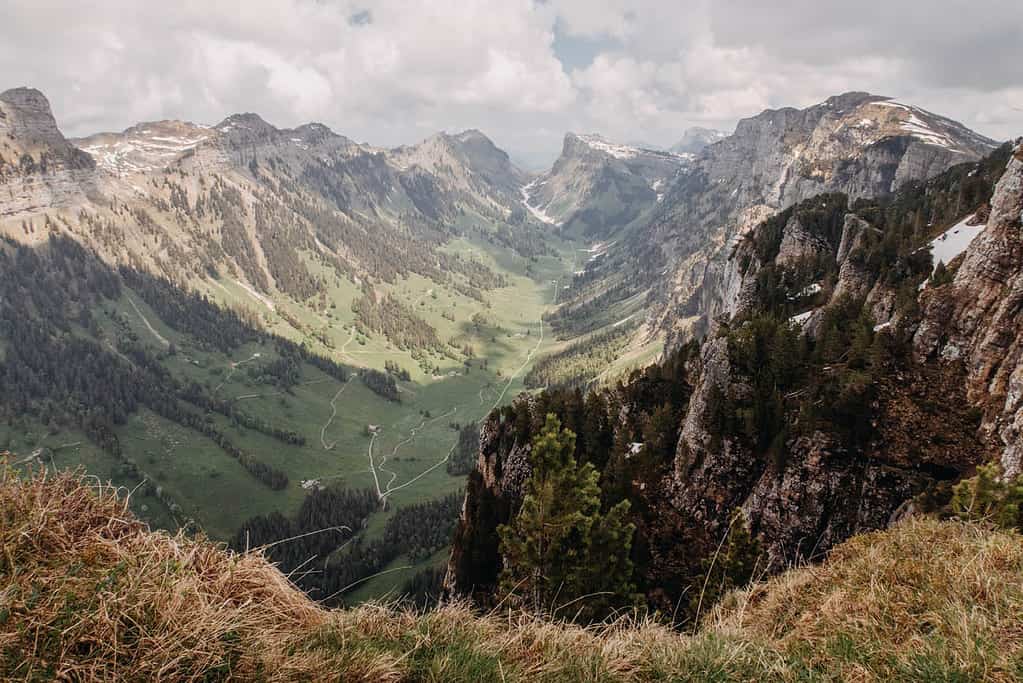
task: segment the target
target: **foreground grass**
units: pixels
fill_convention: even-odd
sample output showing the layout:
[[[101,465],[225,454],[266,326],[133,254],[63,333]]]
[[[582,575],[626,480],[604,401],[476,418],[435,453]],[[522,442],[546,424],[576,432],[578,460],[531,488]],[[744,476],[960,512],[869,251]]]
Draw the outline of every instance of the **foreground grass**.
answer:
[[[589,629],[550,623],[515,612],[479,616],[460,604],[422,615],[369,604],[347,611],[326,611],[308,600],[258,554],[232,555],[209,543],[151,531],[133,518],[113,491],[70,475],[28,480],[0,473],[0,680],[290,680],[407,681],[803,681],[829,680],[1008,681],[1023,678],[1023,544],[1019,536],[961,524],[918,520],[884,533],[864,535],[844,544],[820,567],[798,569],[729,597],[709,617],[699,633],[685,636],[645,620]]]

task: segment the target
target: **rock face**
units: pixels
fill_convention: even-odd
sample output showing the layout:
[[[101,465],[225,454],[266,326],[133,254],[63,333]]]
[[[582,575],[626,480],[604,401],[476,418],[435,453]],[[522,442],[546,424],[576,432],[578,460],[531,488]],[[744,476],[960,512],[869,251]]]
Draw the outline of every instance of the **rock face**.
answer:
[[[520,443],[515,433],[514,425],[501,420],[499,414],[493,412],[480,424],[480,449],[476,468],[470,475],[456,538],[445,579],[445,591],[450,595],[471,595],[486,596],[496,589],[501,566],[497,530],[499,525],[508,522],[520,505],[525,484],[531,473],[529,462],[530,443]],[[527,403],[533,409],[528,397],[524,396],[517,400]]]
[[[691,127],[685,131],[680,141],[670,147],[669,151],[676,154],[685,155],[695,155],[699,153],[706,147],[727,137],[728,133],[721,131],[700,127]]]
[[[657,286],[655,298],[665,303],[659,312],[659,324],[674,340],[707,330],[710,321],[722,313],[729,294],[735,292],[726,272],[730,246],[766,215],[823,192],[841,192],[852,198],[877,196],[894,191],[907,182],[929,178],[956,163],[975,160],[993,149],[995,143],[943,117],[866,93],[847,93],[805,110],[785,109],[768,111],[739,123],[735,134],[706,149],[665,201],[663,216],[652,222],[647,239],[661,246],[672,275]]]
[[[523,202],[536,217],[571,234],[599,240],[641,218],[663,199],[665,189],[691,157],[613,143],[597,135],[584,135],[569,133],[565,137],[562,153],[549,172],[537,178],[523,188]]]
[[[730,294],[723,311],[729,326],[704,342],[697,360],[687,361],[685,382],[691,385],[669,470],[661,482],[629,497],[638,507],[655,512],[641,521],[649,528],[669,519],[667,539],[651,534],[638,541],[652,546],[684,542],[694,553],[718,547],[738,510],[765,551],[770,571],[818,556],[855,533],[883,528],[913,510],[919,495],[941,489],[999,453],[1007,473],[1018,474],[1023,450],[1023,182],[1023,146],[1011,154],[1006,146],[978,163],[958,167],[889,199],[852,204],[840,193],[815,196],[772,216],[731,250],[727,279]],[[778,375],[763,376],[742,357],[743,326],[751,324],[753,344],[776,344],[769,335],[754,336],[759,323],[781,324],[794,312],[804,335],[821,343],[812,353],[838,343],[833,359],[812,368],[843,388],[847,382],[869,382],[870,390],[852,412],[817,420],[815,406],[843,393],[822,394],[815,403],[801,397],[813,380],[759,404],[777,412],[786,428],[771,432],[772,447],[757,446],[754,401],[765,400],[763,391]],[[473,527],[486,535],[508,520],[518,504],[516,478],[502,479],[502,464],[520,459],[520,446],[506,439],[488,440],[478,479],[468,491],[466,509],[479,510],[478,500],[488,500],[497,520]],[[987,227],[952,264],[961,263],[951,284],[926,283],[932,262],[922,246],[944,225],[964,225],[963,215],[987,215]],[[863,343],[878,360],[844,367],[855,342],[835,342],[834,325],[873,324],[861,317],[860,301],[876,326]],[[635,412],[634,398],[643,394],[642,377],[609,391],[618,415]],[[465,591],[465,561],[450,566],[449,587]],[[783,342],[761,353],[787,353],[801,344]],[[837,319],[829,315],[852,307],[856,310]],[[630,439],[616,430],[616,444]]]
[[[71,141],[81,149],[91,155],[101,170],[122,177],[151,172],[165,168],[201,143],[216,135],[216,130],[181,121],[161,121],[140,124],[126,130],[122,133],[102,133]]]
[[[723,437],[715,429],[712,393],[738,401],[750,392],[742,378],[733,375],[724,338],[706,343],[702,356],[703,369],[684,421],[670,484],[671,507],[711,543],[725,534],[732,511],[741,510],[751,529],[761,540],[771,569],[779,570],[793,563],[815,557],[856,533],[885,528],[913,497],[942,480],[952,479],[986,453],[962,416],[942,416],[949,424],[942,426],[928,415],[926,406],[938,397],[965,400],[954,373],[931,373],[924,377],[904,376],[880,388],[877,436],[864,450],[851,448],[831,434],[820,432],[787,440],[783,465],[767,461],[739,439]],[[909,446],[900,435],[912,431],[918,443]]]
[[[595,282],[608,282],[607,290],[621,290],[623,299],[647,291],[648,328],[668,335],[668,349],[710,330],[713,320],[727,311],[727,301],[736,295],[736,283],[727,271],[728,258],[739,239],[770,214],[821,193],[840,192],[852,198],[877,196],[892,192],[908,182],[928,178],[957,163],[975,160],[993,150],[995,143],[946,118],[878,96],[853,91],[802,110],[787,108],[767,111],[739,122],[734,134],[704,148],[663,191],[665,196],[647,216],[633,223],[632,230],[587,277],[588,288],[567,294],[566,306],[582,307],[573,297],[592,298]],[[628,287],[620,286],[622,272],[632,274]]]
[[[921,359],[963,362],[968,378],[968,392],[971,400],[986,408],[985,428],[1001,440],[1002,464],[1007,476],[1023,474],[1023,147],[1017,147],[994,194],[987,226],[968,248],[952,283],[925,291],[921,297],[925,315],[914,339],[915,352]]]
[[[59,131],[48,101],[38,90],[19,88],[0,93],[0,217],[13,217],[22,216],[47,207],[69,207],[86,201],[86,195],[94,191],[95,164],[90,156],[69,143]]]

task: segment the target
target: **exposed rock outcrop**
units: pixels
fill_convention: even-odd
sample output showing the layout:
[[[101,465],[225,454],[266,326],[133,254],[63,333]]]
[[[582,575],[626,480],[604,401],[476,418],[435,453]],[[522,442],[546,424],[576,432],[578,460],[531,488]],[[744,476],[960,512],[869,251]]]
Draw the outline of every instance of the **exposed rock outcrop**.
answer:
[[[1002,464],[1007,475],[1014,476],[1023,473],[1023,149],[1022,145],[1017,148],[995,192],[986,229],[971,244],[951,284],[926,290],[921,296],[925,315],[914,339],[915,351],[921,359],[962,362],[966,369],[970,399],[986,408],[985,429],[999,437],[1003,448]]]
[[[662,287],[657,297],[667,301],[660,323],[673,339],[684,340],[689,333],[702,331],[707,323],[693,322],[691,313],[698,310],[704,321],[714,319],[728,309],[729,295],[735,292],[727,272],[729,251],[714,244],[729,244],[757,224],[744,218],[743,210],[753,205],[773,212],[824,192],[841,192],[853,199],[891,193],[909,181],[929,178],[957,163],[974,160],[994,149],[995,143],[943,117],[866,93],[847,93],[805,110],[785,109],[770,111],[740,122],[734,135],[707,149],[693,167],[703,178],[681,185],[665,206],[670,212],[660,223],[662,235],[652,239],[666,246],[668,259],[677,261],[669,287]],[[689,285],[692,253],[701,272],[696,290]],[[692,234],[705,236],[702,245]]]
[[[530,444],[527,438],[521,442],[514,423],[503,421],[499,412],[490,414],[480,425],[480,449],[476,469],[470,473],[465,500],[445,579],[445,591],[451,595],[489,595],[495,590],[502,565],[498,547],[498,526],[509,521],[521,503],[524,486],[532,471],[529,462]],[[532,414],[534,406],[526,395],[518,398]]]
[[[67,141],[58,129],[48,101],[37,89],[18,88],[0,93],[0,217],[18,217],[49,208],[65,208],[85,202],[88,194],[95,193],[95,164],[92,158]]]
[[[523,189],[523,201],[533,214],[569,233],[595,240],[601,239],[643,217],[664,198],[664,192],[677,174],[691,159],[693,155],[682,155],[612,143],[600,136],[569,133],[565,136],[562,152],[550,171],[534,180]]]

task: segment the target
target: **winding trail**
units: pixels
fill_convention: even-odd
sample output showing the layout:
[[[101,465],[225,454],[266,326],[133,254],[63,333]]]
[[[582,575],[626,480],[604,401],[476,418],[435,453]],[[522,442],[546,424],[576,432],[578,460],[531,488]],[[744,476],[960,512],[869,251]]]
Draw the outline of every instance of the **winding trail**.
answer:
[[[379,500],[384,501],[385,497],[381,492],[379,480],[376,468],[374,464],[373,454],[372,450],[376,439],[379,434],[379,430],[372,433],[370,442],[368,448],[368,455],[370,471],[373,476],[378,498]]]
[[[154,328],[130,295],[126,294],[126,298],[148,330],[160,343],[166,347],[169,347],[171,343]]]
[[[510,377],[491,408],[487,412],[491,412],[498,407],[514,381],[530,363],[542,344],[544,339],[543,316],[545,312],[541,312],[538,319],[539,334],[537,343],[528,353],[523,363]],[[392,494],[409,486],[448,462],[458,444],[457,436],[451,447],[445,456],[437,462],[419,474],[398,486],[392,486],[393,478],[384,491],[380,493],[378,488],[379,497],[383,500]],[[558,294],[559,280],[553,280],[554,292],[552,305],[556,305]],[[371,468],[376,479],[376,470],[373,464],[372,455],[370,455]],[[481,388],[479,394],[482,404],[483,400]]]
[[[216,395],[226,382],[230,381],[237,370],[238,366],[260,358],[262,354],[257,352],[245,360],[230,363],[230,370],[221,382],[214,389],[212,393]]]
[[[326,422],[321,428],[321,432],[320,436],[322,445],[325,450],[331,450],[336,446],[337,440],[328,445],[325,440],[325,432],[330,426],[337,414],[336,402],[349,385],[358,375],[358,373],[353,373],[344,384],[336,393],[330,402],[331,410],[331,415]],[[371,467],[372,465],[372,456],[371,458]]]
[[[347,353],[347,348],[350,343],[354,340],[356,333],[356,328],[353,322],[348,339],[342,346],[338,352],[342,355],[346,355],[353,359],[352,355]]]
[[[378,470],[392,475],[385,487],[382,496],[386,497],[393,490],[393,483],[397,477],[397,473],[384,467],[388,459],[395,457],[398,451],[401,447],[414,441],[417,434],[422,428],[429,424],[454,415],[458,410],[458,406],[454,406],[451,410],[444,414],[433,418],[424,419],[420,424],[410,429],[409,436],[402,441],[396,444],[391,454],[382,458],[377,466]]]
[[[422,294],[413,302],[412,307],[413,310],[416,310],[416,308],[419,304],[426,296],[430,296],[434,293],[434,289],[430,287],[427,291]]]
[[[449,461],[459,442],[457,436],[445,456],[426,469],[402,484],[395,486],[394,483],[398,476],[396,472],[385,467],[388,459],[395,457],[402,447],[414,441],[415,437],[426,425],[451,416],[458,411],[459,406],[454,406],[451,410],[442,415],[424,420],[410,429],[408,437],[396,444],[389,455],[384,455],[378,463],[374,458],[373,449],[381,432],[379,428],[372,433],[367,449],[367,457],[378,499],[383,503],[393,494],[412,485]],[[509,378],[493,404],[486,412],[491,412],[499,406],[513,383],[534,358],[544,341],[543,310],[538,318],[538,341],[528,352],[523,362]],[[331,400],[332,414],[321,430],[321,443],[326,450],[332,449],[337,443],[326,444],[325,432],[336,415],[336,401],[355,375],[353,375]],[[495,390],[490,387],[481,387],[478,393],[481,406],[485,404],[484,390],[492,394]],[[559,281],[553,280],[554,292],[552,306],[557,304]],[[380,479],[380,472],[391,475],[385,485],[381,488]],[[354,327],[350,337],[341,350],[347,356],[346,347],[354,337]]]

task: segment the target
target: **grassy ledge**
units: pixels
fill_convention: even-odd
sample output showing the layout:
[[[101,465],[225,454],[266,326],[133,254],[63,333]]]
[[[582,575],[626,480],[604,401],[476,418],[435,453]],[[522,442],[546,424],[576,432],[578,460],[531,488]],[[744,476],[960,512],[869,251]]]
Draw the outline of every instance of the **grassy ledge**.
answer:
[[[375,604],[330,612],[310,601],[258,553],[230,554],[211,542],[154,532],[133,517],[114,489],[72,474],[25,479],[4,471],[0,476],[0,680],[87,680],[588,681],[826,681],[838,680],[1009,681],[1023,678],[1023,543],[1019,535],[958,523],[914,520],[885,532],[862,535],[837,548],[822,566],[800,568],[726,597],[695,634],[681,634],[648,621],[627,620],[590,630],[548,622],[519,613],[476,614],[463,605],[449,605],[424,615]]]

